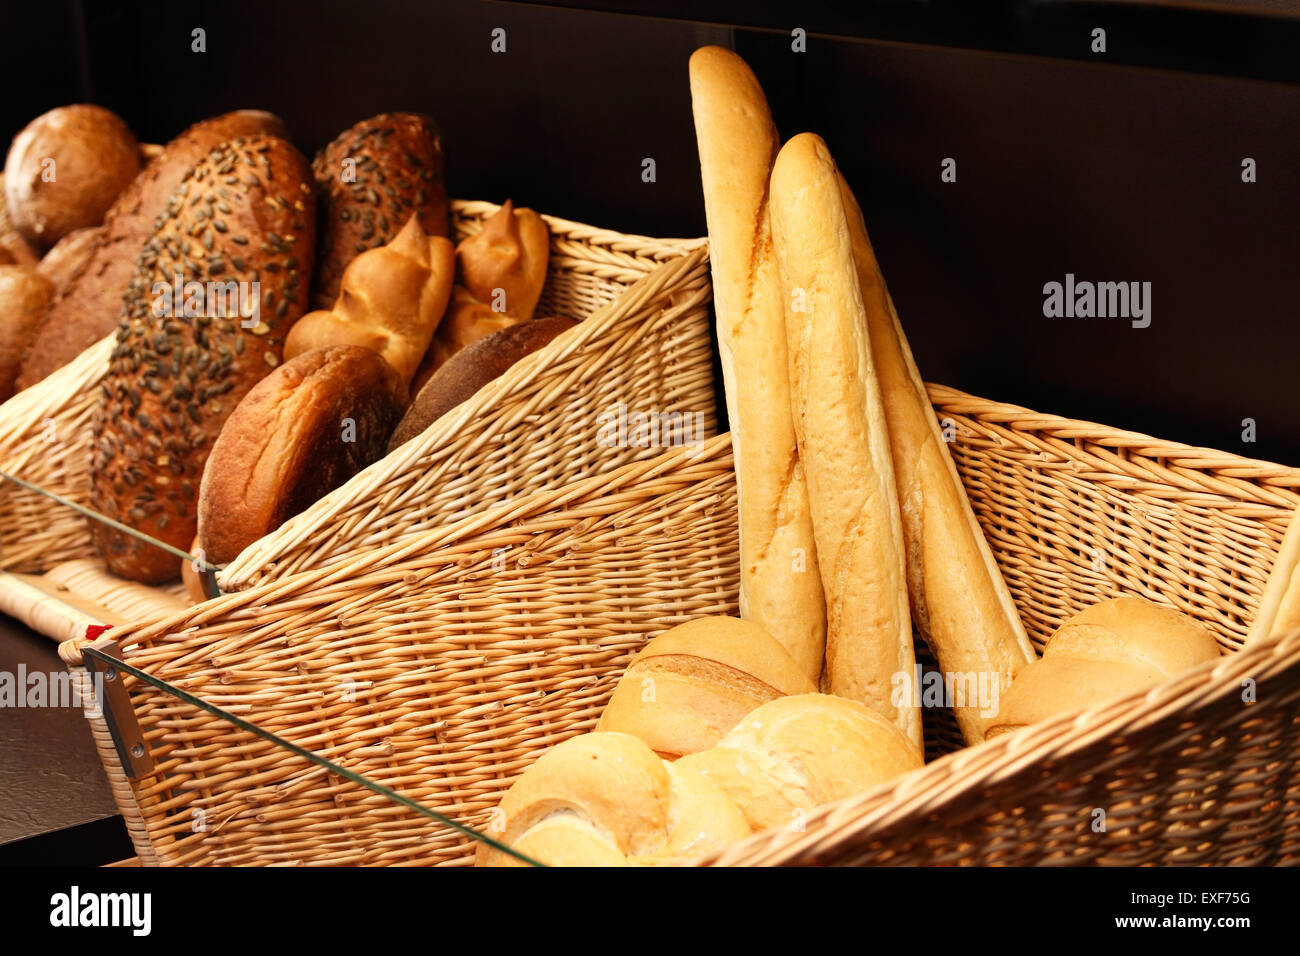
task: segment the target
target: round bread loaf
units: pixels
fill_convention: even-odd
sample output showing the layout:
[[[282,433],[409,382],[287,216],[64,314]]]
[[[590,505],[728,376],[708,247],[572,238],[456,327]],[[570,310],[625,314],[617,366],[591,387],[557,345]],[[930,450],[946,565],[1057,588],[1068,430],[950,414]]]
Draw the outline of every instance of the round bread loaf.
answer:
[[[1122,597],[1097,603],[1064,622],[1047,642],[1042,657],[1025,667],[1000,697],[996,715],[990,720],[985,740],[1063,713],[1082,709],[1153,686],[1220,655],[1220,646],[1213,635],[1191,618],[1138,597]]]
[[[253,385],[282,362],[284,337],[306,306],[314,246],[314,195],[308,162],[286,140],[270,137],[237,138],[221,144],[196,165],[172,194],[137,262],[122,308],[119,331],[93,424],[91,507],[182,550],[196,534],[199,484],[211,446],[231,412]],[[161,583],[178,575],[177,557],[144,541],[96,522],[92,526],[96,544],[113,573],[147,583]]]
[[[207,461],[200,489],[198,515],[199,543],[208,562],[222,565],[234,559],[242,550],[382,456],[388,436],[406,404],[407,396],[400,376],[383,358],[369,349],[348,345],[310,350],[286,362],[251,389],[226,422]]]
[[[104,230],[82,266],[56,296],[25,357],[17,385],[21,389],[29,387],[77,357],[81,352],[115,331],[139,255],[152,236],[159,216],[165,212],[169,199],[187,175],[209,152],[230,139],[260,135],[288,138],[281,119],[265,111],[243,110],[217,116],[193,125],[165,146],[118,198],[105,218]]]
[[[417,394],[389,440],[388,451],[393,450],[421,433],[439,418],[474,395],[478,390],[501,375],[521,359],[543,347],[561,333],[576,326],[575,322],[564,318],[552,317],[525,322],[499,330],[461,350],[429,376],[421,388],[417,377]]]
[[[428,236],[449,236],[449,213],[440,130],[431,118],[418,113],[384,113],[362,121],[340,134],[317,154],[312,167],[322,198],[320,243],[313,298],[316,309],[330,309],[336,300],[346,265],[359,253],[388,244],[414,212]]]
[[[88,103],[57,108],[36,118],[14,138],[5,163],[5,190],[9,214],[15,228],[37,248],[47,249],[73,230],[100,224],[111,205],[140,171],[139,144],[126,124],[109,110]]]
[[[105,233],[105,226],[95,226],[74,230],[62,238],[41,260],[36,269],[53,284],[56,295],[66,288],[88,259],[96,244]]]
[[[816,688],[784,648],[758,625],[732,617],[707,617],[674,627],[649,642],[629,664],[597,726],[597,730],[630,733],[640,738],[661,757],[671,760],[713,747],[752,710],[782,696],[814,693]]]
[[[44,315],[53,292],[53,284],[37,272],[15,265],[0,265],[0,402],[11,396],[22,355]]]
[[[553,866],[673,865],[724,847],[749,835],[750,829],[740,811],[721,789],[701,774],[662,761],[640,739],[626,734],[598,732],[572,738],[547,751],[515,782],[502,801],[496,827],[487,834],[533,860]],[[480,843],[477,852],[477,866],[524,865],[518,859]]]
[[[923,765],[922,755],[909,738],[891,721],[858,701],[822,694],[805,694],[778,698],[750,712],[715,748],[682,757],[677,765],[700,772],[720,786],[738,806],[754,830],[797,824],[803,814],[822,804],[847,797]]]

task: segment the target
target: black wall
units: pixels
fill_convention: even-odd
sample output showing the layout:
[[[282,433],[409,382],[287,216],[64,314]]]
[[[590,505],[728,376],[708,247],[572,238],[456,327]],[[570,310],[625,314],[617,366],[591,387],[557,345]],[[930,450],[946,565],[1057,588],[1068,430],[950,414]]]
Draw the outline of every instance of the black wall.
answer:
[[[194,119],[250,105],[282,114],[303,150],[313,150],[358,118],[388,109],[430,112],[443,125],[453,190],[457,196],[514,200],[568,218],[651,235],[699,235],[704,229],[685,63],[692,48],[711,41],[733,46],[747,57],[766,87],[783,136],[811,128],[825,137],[861,200],[894,297],[925,377],[995,399],[1300,466],[1300,393],[1292,386],[1300,335],[1291,283],[1300,249],[1300,92],[1296,22],[1162,9],[1140,18],[1121,6],[1056,4],[1026,5],[983,19],[944,4],[872,4],[861,17],[794,4],[790,16],[811,25],[806,53],[793,53],[781,13],[754,20],[751,6],[666,4],[667,12],[772,29],[744,29],[619,13],[500,2],[183,2],[22,5],[0,8],[6,54],[0,69],[0,138],[57,103],[86,98],[119,111],[145,140],[164,141]],[[1152,325],[1140,330],[1119,319],[1046,319],[1041,288],[1069,272],[1081,279],[1152,282]],[[1092,25],[1106,26],[1113,56],[1094,56],[1088,49]],[[1241,182],[1241,160],[1249,155],[1259,164],[1256,184]],[[491,29],[507,29],[507,53],[490,52]],[[957,183],[940,182],[942,158],[957,159]],[[190,52],[193,28],[207,30],[207,53]],[[641,182],[641,161],[656,160],[657,182]],[[817,25],[886,39],[819,35]],[[1257,421],[1257,443],[1242,443],[1244,418]],[[899,10],[916,19],[916,7],[937,15],[899,26]]]

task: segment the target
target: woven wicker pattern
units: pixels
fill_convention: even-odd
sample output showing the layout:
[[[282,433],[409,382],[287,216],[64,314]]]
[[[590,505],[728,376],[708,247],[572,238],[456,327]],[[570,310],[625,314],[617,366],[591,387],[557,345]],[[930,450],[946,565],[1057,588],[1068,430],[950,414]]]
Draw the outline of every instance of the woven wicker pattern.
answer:
[[[442,427],[440,440],[427,434],[417,441],[425,454],[416,461],[413,441],[388,460],[402,463],[362,479],[331,499],[324,512],[346,508],[328,537],[308,522],[283,536],[286,568],[299,569],[348,552],[353,544],[373,546],[388,539],[382,525],[364,524],[369,534],[356,536],[357,520],[389,515],[399,530],[420,521],[444,521],[525,491],[554,486],[632,458],[656,455],[660,449],[602,448],[595,443],[595,402],[623,402],[633,409],[699,411],[706,435],[716,431],[707,310],[709,292],[706,239],[668,240],[626,235],[544,216],[552,233],[552,253],[540,307],[544,313],[585,320],[595,311],[599,329],[583,329],[578,341],[562,350],[560,368],[543,371],[533,355],[528,378],[510,377],[527,395],[494,382],[493,404],[476,399],[474,418],[461,415],[460,433],[471,420],[474,427],[438,452],[433,446],[457,433]],[[82,504],[88,504],[90,420],[113,337],[87,350],[73,363],[0,406],[0,469]],[[71,559],[94,555],[86,519],[41,496],[0,481],[0,569],[38,573]],[[453,211],[458,237],[475,233],[498,206],[482,202],[454,202]],[[390,483],[397,471],[427,469],[417,487]],[[280,553],[272,545],[265,560],[249,566],[238,587]],[[408,515],[409,494],[428,495],[416,514]],[[626,302],[619,298],[641,279],[646,281]],[[309,533],[314,547],[292,550]],[[501,445],[484,447],[491,435]]]
[[[1300,863],[1300,634],[1239,649],[1300,489],[1300,471],[1032,412],[931,385],[936,410],[954,428],[953,456],[1028,628],[1038,645],[1066,616],[1120,591],[1159,597],[1212,627],[1230,654],[1149,692],[943,756],[960,742],[950,712],[926,712],[927,766],[884,787],[815,812],[800,833],[779,830],[758,835],[710,862],[726,863]],[[460,587],[432,630],[424,631],[423,588],[396,592],[408,555],[458,552],[446,536],[488,532],[484,520],[505,524],[510,505],[348,563],[222,599],[177,619],[126,633],[143,646],[131,658],[154,673],[208,688],[228,673],[248,716],[279,730],[299,727],[283,702],[308,698],[302,682],[326,668],[405,677],[412,632],[420,633],[432,667],[474,667],[491,700],[472,696],[471,712],[490,715],[498,699],[505,711],[474,726],[475,764],[440,764],[424,750],[419,733],[444,730],[445,713],[460,711],[466,689],[453,683],[432,686],[421,699],[406,685],[390,685],[316,724],[299,715],[303,735],[345,724],[358,732],[341,745],[336,731],[316,735],[323,753],[374,742],[385,719],[396,729],[379,778],[477,825],[513,776],[559,738],[590,729],[630,649],[675,621],[733,603],[737,576],[731,477],[710,472],[663,513],[708,514],[709,532],[678,553],[679,524],[636,560],[609,556],[641,506],[617,487],[618,479],[594,478],[570,490],[603,489],[611,523],[589,529],[558,517],[540,526],[568,533],[574,579],[603,582],[583,626],[617,620],[623,653],[600,673],[582,709],[530,710],[524,735],[512,715],[545,685],[517,671],[508,679],[488,665],[498,651],[510,666],[523,659],[574,694],[590,674],[563,642],[513,643],[499,632],[469,646],[443,637],[477,615],[526,627],[541,606],[571,622],[562,594],[539,601],[530,570],[492,597]],[[471,844],[446,832],[421,844],[430,828],[401,808],[388,808],[347,784],[312,783],[313,793],[366,808],[296,817],[296,803],[263,819],[257,837],[242,834],[266,805],[239,801],[265,768],[275,782],[311,773],[305,762],[261,750],[258,764],[221,754],[243,735],[137,689],[137,708],[163,761],[159,779],[117,796],[131,814],[138,812],[162,862],[405,861],[465,863]],[[673,605],[664,561],[683,552],[726,583],[686,606]],[[174,815],[198,799],[235,814],[230,855],[222,856]],[[644,635],[617,613],[628,606],[656,608]],[[463,558],[466,569],[482,568],[488,551]],[[1254,681],[1255,703],[1241,700],[1245,679]],[[296,640],[298,627],[317,628],[314,639]],[[560,501],[550,491],[527,501]]]
[[[631,654],[652,635],[696,616],[737,612],[735,492],[728,436],[719,436],[692,458],[681,451],[510,503],[328,569],[310,571],[215,600],[149,626],[114,630],[128,662],[472,826],[483,827],[510,783],[542,748],[592,727]],[[117,799],[148,836],[139,854],[163,864],[340,863],[465,863],[473,853],[466,838],[347,781],[327,779],[323,770],[147,685],[129,679],[132,702],[159,770],[133,786],[110,771]],[[81,660],[74,641],[60,648],[71,664]]]

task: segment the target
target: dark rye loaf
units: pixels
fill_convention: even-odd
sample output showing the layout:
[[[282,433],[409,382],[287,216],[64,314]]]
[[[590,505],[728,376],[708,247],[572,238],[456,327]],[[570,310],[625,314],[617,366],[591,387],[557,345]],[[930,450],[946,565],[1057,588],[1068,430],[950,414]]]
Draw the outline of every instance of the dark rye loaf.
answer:
[[[192,169],[171,197],[153,235],[139,256],[123,305],[118,336],[93,425],[92,508],[185,551],[196,534],[196,505],[201,476],[212,444],[229,414],[254,385],[281,362],[285,334],[306,308],[315,240],[315,200],[309,163],[286,141],[272,137],[251,137],[224,142]],[[246,329],[239,316],[168,314],[158,290],[171,287],[179,274],[184,282],[259,283],[260,322]],[[176,578],[181,564],[174,555],[98,523],[92,523],[96,544],[113,572],[148,584]]]
[[[117,329],[117,319],[140,252],[153,233],[156,221],[187,172],[216,146],[234,137],[259,135],[288,136],[281,119],[265,111],[244,110],[216,116],[193,125],[165,146],[161,153],[145,166],[106,214],[102,232],[80,268],[57,293],[25,354],[15,388],[21,390],[35,384]]]
[[[320,246],[313,295],[314,308],[330,310],[338,296],[343,270],[360,253],[389,243],[416,211],[426,235],[446,237],[449,233],[449,213],[440,130],[430,117],[413,113],[384,113],[355,124],[318,152],[312,166],[322,197]],[[354,179],[344,180],[345,169]]]

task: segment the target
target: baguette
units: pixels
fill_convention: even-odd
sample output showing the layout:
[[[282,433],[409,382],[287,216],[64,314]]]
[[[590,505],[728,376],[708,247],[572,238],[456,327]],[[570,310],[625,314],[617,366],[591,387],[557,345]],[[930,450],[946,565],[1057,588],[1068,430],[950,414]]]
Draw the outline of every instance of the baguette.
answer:
[[[841,176],[838,183],[847,217],[874,364],[883,395],[906,547],[908,592],[915,627],[933,651],[946,678],[971,675],[989,675],[978,686],[989,686],[996,678],[995,693],[1006,689],[1019,671],[1036,657],[1008,590],[974,514],[945,442],[869,241],[860,207]],[[978,700],[961,701],[953,708],[967,744],[982,742],[988,721]]]
[[[770,202],[775,252],[784,291],[794,426],[807,477],[811,515],[827,607],[826,677],[830,693],[867,704],[895,723],[918,747],[922,744],[920,714],[910,695],[896,696],[895,688],[914,674],[915,664],[907,595],[902,528],[881,391],[873,364],[849,230],[834,163],[821,137],[806,133],[793,138],[781,149],[772,172]]]
[[[1246,639],[1248,644],[1300,627],[1300,508],[1290,522],[1262,596],[1258,610]]]
[[[740,56],[717,47],[703,47],[690,58],[690,78],[709,237],[719,349],[736,467],[740,515],[741,615],[777,638],[813,682],[820,678],[825,640],[826,614],[803,466],[799,458],[791,413],[782,295],[772,250],[767,195],[770,172],[779,142],[761,87]]]

